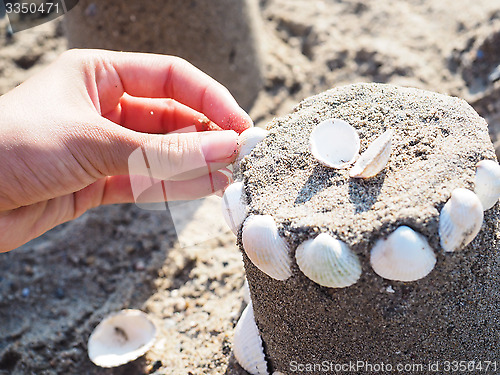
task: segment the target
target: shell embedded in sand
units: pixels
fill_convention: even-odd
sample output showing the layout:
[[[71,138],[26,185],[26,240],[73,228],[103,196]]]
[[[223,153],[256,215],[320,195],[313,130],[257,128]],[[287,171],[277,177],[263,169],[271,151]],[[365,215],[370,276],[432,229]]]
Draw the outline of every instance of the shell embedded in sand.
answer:
[[[245,276],[245,280],[244,283],[242,287],[242,293],[244,302],[248,304],[249,303],[251,302],[251,297],[250,293],[249,284],[247,279]]]
[[[448,252],[456,251],[469,244],[476,236],[480,231],[484,216],[481,202],[475,193],[466,189],[460,188],[453,191],[450,198],[443,208],[440,214],[439,227],[440,242],[443,249]]]
[[[309,140],[311,152],[316,159],[321,163],[329,167],[338,169],[345,168],[357,159],[360,146],[360,141],[357,131],[351,125],[344,121],[339,119],[330,119],[322,122],[315,127],[310,136]]]
[[[240,134],[238,138],[238,146],[239,144],[238,154],[235,161],[235,164],[238,165],[241,160],[252,151],[253,148],[267,136],[269,132],[262,128],[256,127],[252,127],[247,129]]]
[[[109,368],[119,366],[134,360],[146,353],[153,345],[156,333],[156,328],[154,324],[144,312],[137,310],[127,309],[111,315],[104,319],[94,330],[88,340],[88,355],[92,362],[101,367]]]
[[[436,262],[436,257],[425,237],[406,226],[401,226],[388,236],[387,239],[381,239],[377,241],[371,252],[370,262],[374,271],[382,277],[390,280],[403,281],[414,281],[422,278],[428,275],[434,267]]]
[[[329,287],[340,288],[346,287],[356,283],[362,273],[361,266],[357,257],[345,243],[325,233],[321,233],[316,238],[306,241],[298,246],[296,253],[296,260],[299,267],[304,274],[310,279],[323,286]]]
[[[243,182],[235,182],[227,187],[222,198],[222,211],[224,219],[234,234],[236,235],[247,214],[247,208]]]
[[[500,197],[500,166],[497,162],[490,160],[483,160],[477,164],[475,179],[475,194],[477,195],[481,202],[485,211],[493,207],[498,201]]]
[[[387,130],[379,137],[363,152],[350,171],[350,177],[357,178],[368,178],[377,175],[380,171],[384,169],[388,162],[391,154],[391,149],[393,130]]]
[[[278,280],[286,280],[291,276],[289,248],[285,240],[279,236],[278,230],[275,222],[272,216],[268,215],[251,215],[245,220],[242,231],[242,241],[244,250],[252,262],[262,271],[271,277]]]
[[[252,303],[250,302],[243,312],[235,328],[233,343],[233,352],[236,359],[241,367],[253,375],[267,375],[268,373],[262,342],[258,328],[255,322]]]

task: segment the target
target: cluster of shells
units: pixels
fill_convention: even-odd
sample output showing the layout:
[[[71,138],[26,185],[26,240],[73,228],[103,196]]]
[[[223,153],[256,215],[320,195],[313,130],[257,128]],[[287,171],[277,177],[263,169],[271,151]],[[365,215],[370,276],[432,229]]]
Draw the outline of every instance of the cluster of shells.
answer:
[[[279,235],[278,226],[271,215],[248,215],[246,196],[242,182],[235,182],[226,189],[222,203],[224,218],[235,235],[241,230],[243,248],[249,258],[258,269],[277,280],[285,280],[292,276],[290,250],[287,241]],[[349,177],[367,179],[375,176],[385,168],[390,159],[394,132],[390,129],[386,130],[359,155],[360,139],[356,130],[348,123],[339,119],[328,119],[317,125],[312,131],[309,142],[312,155],[322,164],[330,168],[349,169]],[[439,223],[440,244],[445,252],[457,251],[469,244],[479,234],[483,221],[483,212],[493,207],[500,199],[500,166],[496,161],[484,160],[477,164],[474,191],[462,188],[455,189],[440,212]],[[388,280],[411,282],[426,277],[436,265],[436,255],[425,237],[408,226],[401,226],[388,236],[377,241],[370,252],[370,264],[375,273]],[[298,246],[295,253],[295,261],[303,274],[319,285],[332,288],[343,288],[355,284],[361,275],[362,269],[359,259],[347,244],[327,233],[321,233],[314,238],[307,240]],[[234,354],[241,366],[252,374],[268,374],[259,333],[250,302],[237,325],[234,342]],[[266,137],[267,131],[259,128],[250,128],[240,135],[240,150],[237,164],[261,141]]]

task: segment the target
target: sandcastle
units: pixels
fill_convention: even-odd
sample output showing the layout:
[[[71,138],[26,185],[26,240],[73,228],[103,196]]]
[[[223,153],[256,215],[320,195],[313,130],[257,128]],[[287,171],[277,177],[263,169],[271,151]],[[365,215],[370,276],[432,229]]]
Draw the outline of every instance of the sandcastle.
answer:
[[[370,366],[388,366],[385,370],[396,370],[396,365],[424,367],[402,368],[408,373],[442,371],[454,361],[474,361],[475,365],[489,366],[489,373],[497,371],[500,339],[500,204],[500,171],[485,121],[463,100],[421,90],[378,84],[357,84],[334,89],[302,101],[289,116],[272,120],[268,130],[252,129],[242,134],[242,147],[235,171],[235,183],[226,190],[222,208],[242,251],[252,299],[236,327],[233,349],[239,364],[251,374],[340,371],[351,363],[357,363],[356,373],[370,373]]]
[[[257,0],[226,0],[194,1],[174,0],[164,1],[146,0],[138,2],[115,0],[79,0],[78,5],[65,16],[65,30],[70,48],[99,48],[115,50],[167,54],[182,57],[226,86],[244,109],[250,108],[263,85],[259,30],[261,27]]]

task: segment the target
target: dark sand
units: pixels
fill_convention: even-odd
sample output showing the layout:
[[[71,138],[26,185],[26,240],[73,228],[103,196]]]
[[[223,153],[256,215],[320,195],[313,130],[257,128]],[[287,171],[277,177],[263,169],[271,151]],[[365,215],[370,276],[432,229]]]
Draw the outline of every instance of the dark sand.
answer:
[[[485,121],[463,100],[425,91],[384,85],[366,84],[341,87],[303,101],[291,115],[273,121],[270,125],[270,134],[241,165],[251,213],[272,215],[291,247],[292,260],[297,245],[320,232],[328,232],[347,243],[360,258],[363,269],[361,279],[353,286],[341,289],[320,287],[303,275],[293,260],[293,276],[285,282],[276,281],[263,273],[244,257],[257,323],[260,329],[272,370],[291,371],[290,362],[307,363],[363,361],[374,363],[424,363],[448,360],[493,360],[499,357],[500,317],[499,204],[485,213],[485,221],[479,236],[462,251],[445,254],[439,246],[438,225],[439,212],[454,188],[473,188],[475,164],[482,159],[496,159]],[[328,118],[341,118],[359,130],[362,150],[388,127],[394,130],[392,156],[386,168],[377,176],[368,180],[349,179],[347,170],[333,170],[320,165],[308,150],[309,135],[315,125]],[[401,225],[409,226],[427,237],[438,258],[437,265],[428,277],[409,283],[384,280],[373,272],[369,263],[369,252],[376,240],[389,234]]]
[[[165,213],[143,211],[133,205],[96,208],[77,221],[57,228],[17,250],[0,256],[0,375],[96,374],[217,375],[234,372],[231,353],[233,330],[243,307],[240,288],[244,279],[243,264],[233,234],[226,232],[196,246],[183,248],[179,244],[170,219]],[[500,81],[489,81],[488,76],[500,62],[500,49],[494,47],[500,32],[500,2],[490,0],[382,0],[378,1],[358,0],[327,1],[323,0],[259,0],[259,10],[262,20],[261,38],[263,51],[264,87],[250,113],[257,125],[264,126],[275,116],[286,115],[304,98],[344,84],[356,82],[381,82],[412,86],[454,95],[466,99],[486,119],[500,156]],[[86,342],[92,330],[104,316],[122,308],[139,308],[149,313],[160,326],[159,339],[150,352],[134,363],[115,369],[101,369],[92,364],[87,357]],[[67,48],[60,19],[17,33],[11,39],[5,36],[5,22],[0,22],[0,94],[4,93],[41,70]],[[134,30],[136,40],[143,38],[146,32],[162,28],[166,22],[148,23],[139,34],[139,26],[127,23],[124,15],[115,19],[123,22],[122,32]],[[205,221],[192,222],[191,235],[196,237]],[[98,14],[88,22],[95,27],[106,15]],[[207,217],[214,210],[208,206],[201,209]],[[195,6],[205,6],[205,1],[189,1]],[[202,30],[208,24],[202,22],[195,25]],[[213,57],[199,52],[201,60]],[[104,12],[107,8],[97,6],[96,12]],[[253,74],[235,78],[242,80]],[[130,3],[130,9],[140,5]]]

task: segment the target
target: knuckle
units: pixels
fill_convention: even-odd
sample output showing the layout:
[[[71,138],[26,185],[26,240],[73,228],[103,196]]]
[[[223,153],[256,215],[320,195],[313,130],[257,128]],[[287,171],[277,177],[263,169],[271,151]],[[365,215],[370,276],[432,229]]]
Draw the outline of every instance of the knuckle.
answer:
[[[175,111],[177,106],[177,101],[172,98],[166,98],[162,100],[165,107],[165,110],[170,112],[171,111]]]
[[[186,60],[178,56],[174,56],[172,55],[170,56],[169,57],[173,65],[176,65],[180,67],[183,66],[189,66],[193,65]]]
[[[81,60],[84,55],[83,50],[79,49],[71,49],[66,51],[65,51],[59,56],[60,60],[63,60],[67,62],[73,62]]]
[[[175,176],[193,169],[192,161],[190,156],[192,152],[197,146],[195,138],[186,134],[171,134],[163,138],[160,143],[160,149],[159,151],[161,164],[162,164],[170,177],[175,177]]]
[[[85,65],[90,63],[103,56],[103,53],[98,50],[88,49],[81,49],[75,48],[64,51],[59,57],[59,60],[69,65]]]

